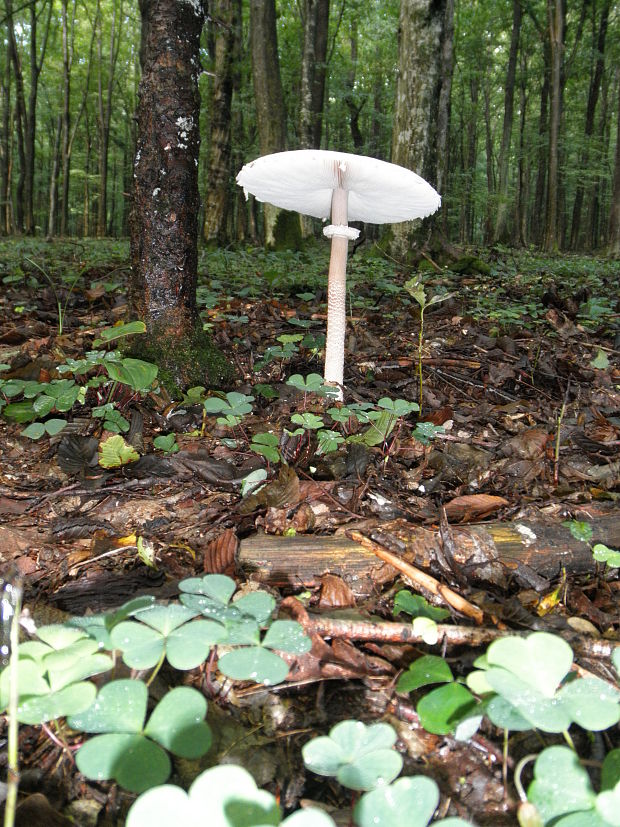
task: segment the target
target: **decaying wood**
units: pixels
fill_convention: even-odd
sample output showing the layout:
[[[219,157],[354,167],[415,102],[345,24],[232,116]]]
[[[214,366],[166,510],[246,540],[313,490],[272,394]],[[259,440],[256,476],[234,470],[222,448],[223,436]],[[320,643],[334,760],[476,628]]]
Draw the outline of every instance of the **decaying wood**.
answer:
[[[473,619],[478,625],[483,622],[483,612],[460,595],[431,576],[409,564],[393,553],[388,551],[377,543],[367,538],[359,532],[353,531],[349,535],[352,540],[360,543],[363,547],[368,549],[379,558],[392,565],[404,575],[415,586],[439,598],[454,609]]]
[[[557,576],[563,568],[570,573],[595,572],[596,564],[589,546],[573,538],[569,530],[559,522],[541,519],[517,520],[511,523],[498,521],[472,525],[451,526],[454,544],[452,551],[455,563],[462,567],[464,575],[471,582],[492,583],[504,589],[514,577],[521,582],[530,579],[544,587],[547,579]],[[367,596],[396,578],[398,572],[393,566],[378,561],[374,553],[354,541],[341,537],[308,535],[289,538],[269,535],[256,535],[241,541],[237,562],[240,572],[260,582],[279,587],[317,587],[326,572],[341,576],[357,596]],[[416,526],[402,520],[381,524],[380,529],[365,531],[371,539],[400,556],[404,561],[424,570],[433,570],[441,544],[440,531]],[[612,548],[620,548],[620,520],[616,514],[595,517],[592,522],[594,532],[593,543],[600,542]]]

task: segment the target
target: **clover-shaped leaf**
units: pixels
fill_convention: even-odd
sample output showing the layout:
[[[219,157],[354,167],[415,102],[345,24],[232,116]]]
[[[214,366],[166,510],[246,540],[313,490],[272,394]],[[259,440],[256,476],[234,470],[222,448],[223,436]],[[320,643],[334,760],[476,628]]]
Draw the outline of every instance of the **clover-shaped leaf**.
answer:
[[[304,762],[307,767],[319,775],[335,776],[340,783],[352,789],[367,790],[390,783],[398,774],[402,767],[402,757],[392,748],[397,735],[389,725],[381,723],[366,725],[361,721],[346,720],[332,727],[328,736],[318,737],[306,743],[302,751]]]
[[[492,699],[487,703],[487,714],[496,725],[514,729],[525,729],[524,722],[548,732],[561,732],[567,730],[573,721],[589,729],[605,729],[620,720],[620,693],[597,679],[577,679],[559,688],[560,683],[566,678],[572,663],[572,651],[569,645],[559,637],[546,633],[534,633],[525,638],[509,637],[493,642],[484,657],[475,662],[483,669],[468,676],[467,683],[473,690],[482,694],[490,689],[502,698],[503,702]]]
[[[154,667],[164,654],[174,668],[185,670],[194,668],[205,661],[212,645],[222,640],[226,635],[225,629],[218,623],[207,620],[193,620],[196,616],[197,612],[179,604],[173,603],[167,606],[152,606],[136,614],[136,620],[124,621],[115,626],[110,635],[112,646],[123,651],[123,661],[132,668],[141,669]]]
[[[109,670],[113,665],[112,659],[106,655],[98,652],[98,644],[78,629],[67,629],[60,625],[49,625],[36,630],[40,639],[26,642],[19,646],[18,679],[18,720],[24,723],[37,724],[83,710],[90,704],[96,693],[95,687],[84,679]],[[6,668],[0,676],[0,709],[5,709],[9,701],[9,672]]]
[[[121,786],[134,792],[141,792],[166,780],[170,772],[170,760],[163,747],[184,758],[197,758],[209,749],[211,742],[210,730],[204,720],[207,705],[203,695],[189,687],[177,687],[168,692],[155,708],[148,723],[144,726],[147,708],[148,690],[143,682],[131,680],[118,680],[105,685],[100,691],[94,703],[83,712],[68,719],[70,727],[93,733],[101,733],[86,742],[77,752],[76,761],[79,770],[88,777],[97,780],[115,779]]]
[[[358,827],[426,827],[439,803],[439,791],[436,783],[430,779],[422,776],[401,778],[388,786],[381,787],[366,793],[361,797],[354,810],[354,819]]]
[[[275,621],[268,630],[261,643],[258,638],[258,628],[256,628],[256,637],[251,640],[243,640],[239,634],[242,628],[239,623],[228,624],[229,634],[226,643],[252,643],[256,645],[243,646],[225,654],[218,660],[218,666],[223,673],[236,680],[253,680],[267,685],[271,685],[282,682],[288,674],[289,666],[280,656],[269,650],[274,649],[300,655],[311,648],[310,638],[306,636],[300,624],[294,621]]]
[[[494,641],[487,650],[487,660],[490,667],[497,666],[511,672],[547,698],[553,698],[560,683],[570,669],[573,659],[573,654],[569,645],[561,638],[555,635],[543,632],[535,632],[526,638],[508,637]]]
[[[275,827],[280,824],[284,827],[334,827],[334,822],[327,814],[315,808],[307,808],[292,815],[280,823],[280,810],[273,795],[258,788],[252,776],[243,768],[232,765],[222,765],[207,770],[197,777],[186,794],[180,787],[166,785],[155,788],[140,796],[130,809],[126,823],[127,827],[168,827],[173,823],[180,823],[187,827],[203,827],[205,823],[205,814],[208,813],[209,827]]]
[[[546,749],[538,756],[534,766],[534,778],[527,791],[528,800],[535,804],[545,823],[560,816],[577,811],[585,811],[594,809],[596,797],[587,772],[580,764],[577,755],[566,746],[554,746]]]

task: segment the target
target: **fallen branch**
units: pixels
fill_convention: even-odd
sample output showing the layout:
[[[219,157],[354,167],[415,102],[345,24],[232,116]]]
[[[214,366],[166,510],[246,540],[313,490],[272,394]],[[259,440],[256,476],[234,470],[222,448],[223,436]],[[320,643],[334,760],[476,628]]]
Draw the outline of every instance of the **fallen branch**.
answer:
[[[358,531],[347,531],[346,534],[354,541],[359,543],[372,552],[378,557],[396,568],[416,586],[440,598],[453,609],[471,618],[478,624],[482,624],[484,615],[482,611],[450,588],[441,583],[430,575],[411,565],[379,544],[366,537]]]

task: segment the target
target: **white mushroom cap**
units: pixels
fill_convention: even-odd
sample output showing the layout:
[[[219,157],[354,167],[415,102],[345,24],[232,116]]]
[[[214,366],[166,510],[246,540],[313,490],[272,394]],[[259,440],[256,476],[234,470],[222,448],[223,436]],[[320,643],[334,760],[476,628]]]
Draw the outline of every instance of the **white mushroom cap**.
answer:
[[[237,183],[259,200],[281,208],[324,219],[331,215],[332,224],[323,231],[331,240],[331,252],[328,279],[328,302],[324,376],[326,383],[336,385],[342,398],[346,310],[346,266],[348,241],[357,236],[357,231],[347,226],[349,220],[371,223],[394,223],[425,217],[435,212],[441,204],[440,196],[424,179],[408,169],[372,158],[340,152],[308,149],[273,154],[261,157],[243,167],[237,177]]]
[[[245,165],[237,176],[237,182],[244,190],[246,197],[250,192],[260,201],[325,220],[330,216],[333,190],[340,188],[348,191],[348,220],[379,224],[401,222],[428,216],[440,208],[441,198],[432,186],[414,172],[403,167],[373,158],[335,151],[304,149],[263,156]]]

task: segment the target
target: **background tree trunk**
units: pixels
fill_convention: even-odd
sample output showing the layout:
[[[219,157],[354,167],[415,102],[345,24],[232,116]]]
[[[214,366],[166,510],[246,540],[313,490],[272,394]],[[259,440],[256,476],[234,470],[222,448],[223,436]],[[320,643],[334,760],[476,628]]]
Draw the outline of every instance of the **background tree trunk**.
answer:
[[[441,81],[441,56],[444,33],[446,0],[401,0],[399,24],[399,61],[393,124],[392,161],[421,175],[433,185],[437,183],[436,125]],[[393,250],[396,255],[402,256],[406,254],[413,240],[413,226],[411,222],[394,225]]]
[[[498,165],[497,212],[494,233],[494,240],[503,243],[509,241],[508,222],[509,207],[508,198],[509,158],[513,122],[514,106],[514,95],[517,60],[521,29],[522,13],[520,0],[513,0],[513,19],[511,40],[504,91],[504,113],[503,126]]]
[[[592,55],[596,57],[594,70],[591,77],[586,108],[584,131],[585,140],[580,157],[579,167],[584,173],[589,167],[589,146],[594,133],[595,121],[595,114],[599,96],[604,68],[604,57],[610,5],[610,0],[605,0],[601,12],[598,34],[593,42]],[[572,215],[570,245],[572,249],[577,249],[581,235],[581,217],[585,187],[585,181],[581,177],[577,183]]]
[[[608,255],[615,257],[620,257],[620,68],[616,67],[616,89],[618,97],[616,143],[613,184],[610,211],[609,215],[608,238]]]
[[[97,222],[97,237],[105,237],[107,230],[107,192],[110,127],[112,112],[112,95],[115,82],[115,74],[122,33],[123,19],[123,0],[120,0],[120,6],[118,10],[118,30],[117,26],[117,5],[116,0],[112,0],[112,14],[109,47],[107,79],[105,85],[102,76],[103,64],[102,45],[103,33],[100,29],[98,41],[98,115],[99,137],[99,188]],[[101,16],[99,17],[101,27]]]
[[[157,356],[156,361],[164,370],[161,377],[166,382],[166,373],[177,386],[222,382],[226,371],[221,361],[217,365],[199,349],[204,345],[203,332],[197,328],[196,286],[197,282],[198,182],[199,128],[200,100],[198,86],[200,37],[206,14],[205,6],[201,1],[157,0],[140,0],[142,28],[140,56],[142,69],[137,111],[138,135],[135,163],[134,199],[131,216],[131,263],[130,305],[132,314],[147,324],[147,338],[137,346]]]
[[[548,253],[557,250],[559,245],[558,228],[559,163],[559,146],[562,94],[562,63],[564,43],[564,19],[563,0],[547,0],[547,11],[551,64],[548,163],[547,207],[543,247]]]
[[[241,0],[213,0],[210,6],[210,15],[213,22],[214,66],[210,107],[209,144],[203,234],[206,243],[224,245],[228,242],[227,223],[234,183],[231,174],[232,137],[231,109],[241,43]]]
[[[276,24],[275,0],[250,0],[250,44],[255,105],[260,154],[263,155],[286,150],[286,118],[279,63]],[[264,204],[264,236],[266,245],[271,246],[274,242],[274,231],[278,210],[270,204]]]

